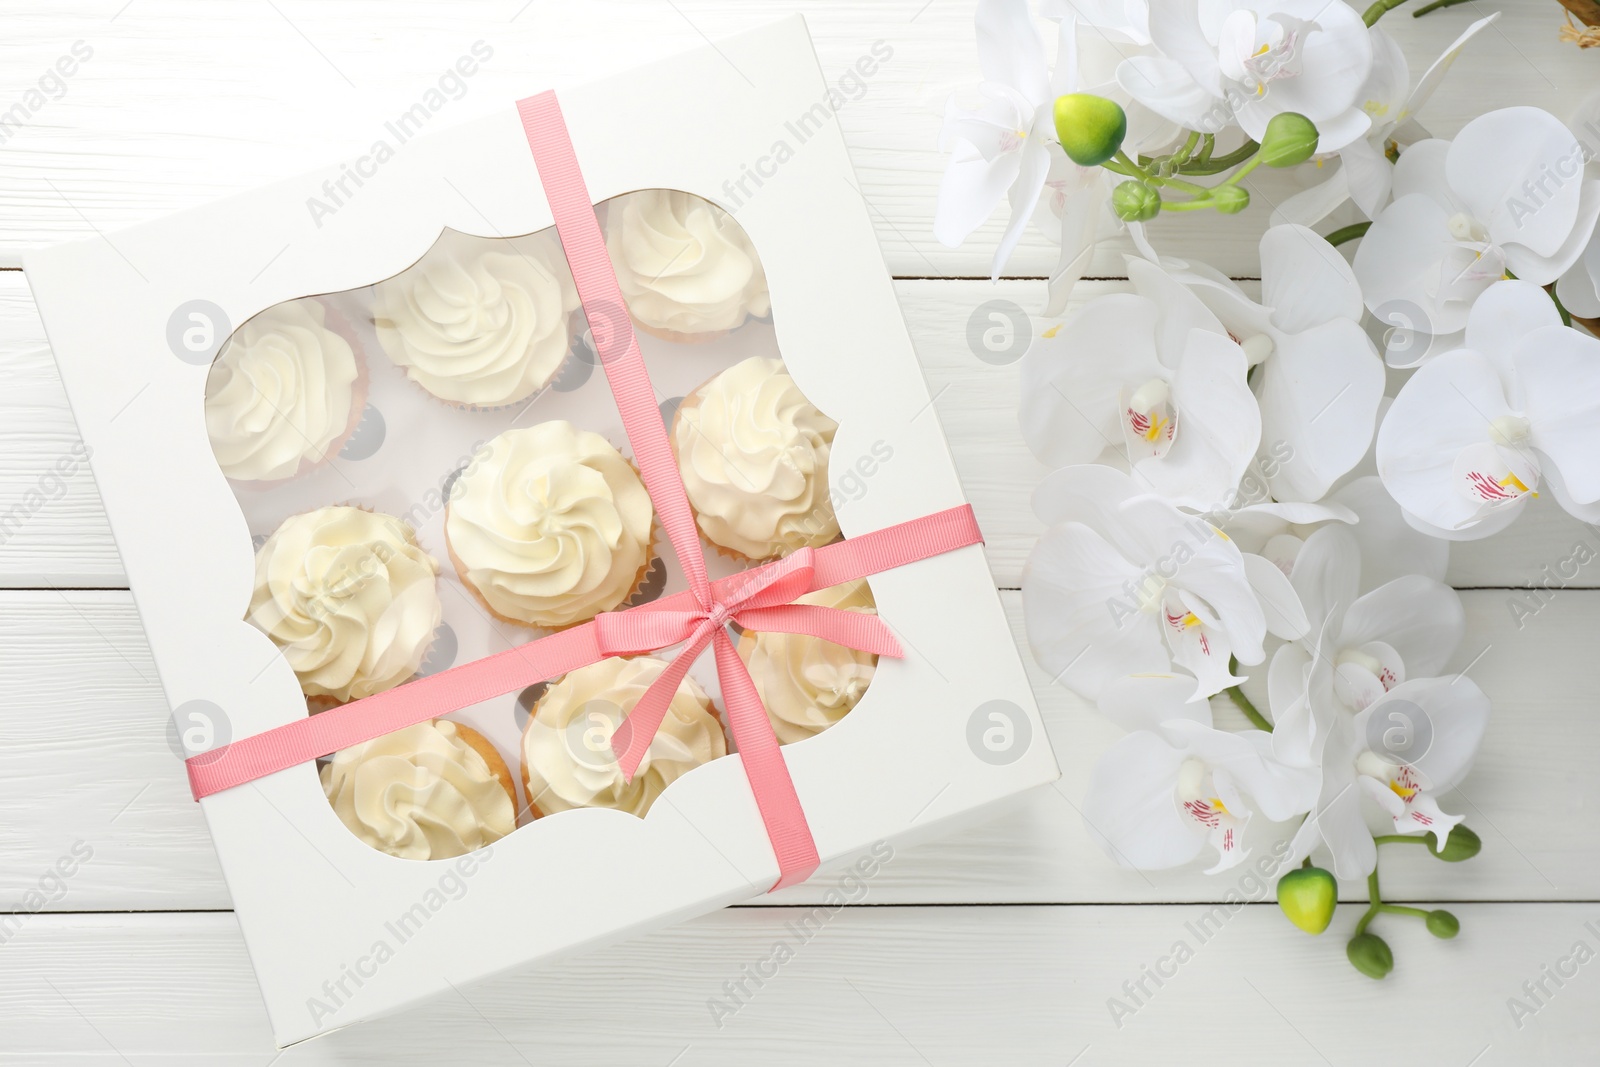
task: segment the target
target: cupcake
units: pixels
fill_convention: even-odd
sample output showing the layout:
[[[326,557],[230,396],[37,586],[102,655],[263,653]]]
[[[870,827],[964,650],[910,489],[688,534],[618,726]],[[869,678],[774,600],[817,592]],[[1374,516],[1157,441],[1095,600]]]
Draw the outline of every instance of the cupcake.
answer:
[[[727,754],[727,747],[720,720],[708,695],[692,678],[683,678],[631,782],[626,782],[610,746],[613,733],[668,664],[653,656],[610,658],[573,671],[549,687],[536,704],[521,743],[523,781],[533,817],[581,807],[607,807],[643,816],[666,787],[691,769]]]
[[[674,341],[706,341],[738,327],[748,318],[768,315],[771,304],[764,271],[751,241],[732,216],[705,199],[681,191],[650,189],[620,196],[606,204],[606,242],[623,297],[636,326],[655,336]]]
[[[250,319],[228,338],[211,367],[205,390],[205,420],[210,443],[220,468],[228,478],[241,481],[274,481],[290,478],[334,455],[359,423],[364,393],[362,374],[351,344],[327,325],[329,313],[319,299],[307,298],[277,304]]]
[[[505,432],[492,440],[454,485],[444,521],[451,558],[460,577],[492,613],[503,620],[536,627],[559,628],[581,622],[619,605],[638,588],[651,562],[652,504],[635,468],[604,438],[560,420]]]
[[[580,300],[555,238],[544,233],[513,241],[487,241],[447,230],[422,259],[401,273],[373,286],[372,311],[377,339],[393,361],[414,381],[437,398],[468,406],[490,408],[521,402],[549,384],[570,351],[570,319]]]
[[[351,506],[330,506],[290,517],[268,538],[257,553],[255,583],[247,618],[278,646],[308,696],[340,702],[371,696],[407,680],[419,669],[443,614],[436,584],[438,563],[420,548],[411,529],[397,518]]]
[[[716,376],[680,402],[673,422],[672,439],[680,474],[703,537],[727,554],[753,561],[785,554],[801,547],[826,545],[840,534],[829,492],[826,466],[837,424],[810,404],[777,359],[751,357]]]
[[[457,857],[482,848],[510,834],[516,825],[516,796],[511,772],[500,755],[482,735],[462,724],[438,719],[419,723],[337,752],[320,771],[322,787],[337,816],[358,839],[374,849],[402,859],[435,860]]]
[[[858,703],[874,676],[877,655],[805,635],[747,630],[741,636],[737,651],[746,664],[779,742],[786,744],[813,736],[839,721]],[[859,580],[812,592],[799,598],[796,603],[875,613],[875,605],[866,581]]]

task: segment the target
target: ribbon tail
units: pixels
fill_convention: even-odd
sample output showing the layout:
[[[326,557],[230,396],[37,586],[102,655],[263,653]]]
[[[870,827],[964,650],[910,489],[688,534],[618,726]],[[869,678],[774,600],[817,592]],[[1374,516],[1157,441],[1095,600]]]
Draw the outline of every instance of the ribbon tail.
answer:
[[[783,632],[814,637],[857,650],[895,658],[903,658],[903,648],[881,617],[873,613],[802,604],[788,604],[780,606],[751,609],[741,612],[737,620],[742,627],[759,631]]]
[[[780,877],[769,892],[802,882],[815,871],[821,860],[781,749],[751,677],[724,630],[719,628],[712,638],[730,728],[764,824],[778,861]]]
[[[631,782],[659,728],[682,681],[694,661],[706,645],[707,636],[698,633],[647,689],[612,736],[612,749],[626,781]]]

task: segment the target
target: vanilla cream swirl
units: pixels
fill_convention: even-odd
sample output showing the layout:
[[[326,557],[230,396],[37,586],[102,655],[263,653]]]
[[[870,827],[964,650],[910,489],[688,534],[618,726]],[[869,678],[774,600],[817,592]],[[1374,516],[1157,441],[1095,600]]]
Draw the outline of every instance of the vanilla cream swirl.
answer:
[[[567,626],[619,605],[634,589],[649,560],[653,511],[649,496],[634,469],[606,439],[560,420],[506,432],[493,439],[454,485],[445,523],[450,548],[463,578],[496,614],[513,621],[545,627]]]
[[[378,339],[387,353],[411,378],[438,398],[483,407],[522,401],[550,382],[569,352],[568,319],[579,304],[576,289],[552,239],[539,235],[532,239],[494,243],[448,232],[420,261],[398,275],[373,286],[373,318]]]
[[[719,374],[680,404],[672,433],[681,476],[702,532],[712,543],[757,560],[832,541],[840,533],[828,489],[827,463],[836,423],[812,405],[787,373],[780,359],[752,357]]]
[[[748,316],[765,316],[771,308],[765,273],[749,237],[728,213],[703,198],[679,191],[650,188],[611,200],[606,209],[606,242],[629,313],[644,326],[680,334],[722,332],[739,326]]]
[[[549,688],[537,703],[522,740],[523,774],[531,807],[544,815],[579,807],[608,807],[643,816],[663,790],[684,773],[727,753],[726,738],[709,697],[691,677],[680,682],[659,729],[646,751],[631,782],[625,781],[610,746],[612,734],[668,664],[652,656],[610,658],[570,672]]]
[[[464,730],[446,719],[417,724],[337,752],[320,772],[323,789],[339,819],[366,845],[396,857],[415,860],[446,859],[473,852],[504,837],[515,829],[515,808],[508,782],[499,778],[483,755],[463,738]]]
[[[873,678],[877,660],[874,654],[845,647],[808,635],[746,630],[737,648],[747,665],[779,741],[786,744],[813,736],[842,719],[858,702]],[[866,581],[859,580],[804,595],[795,602],[875,614],[875,605]]]
[[[205,392],[205,421],[212,449],[225,476],[238,480],[267,481],[287,478],[299,472],[303,464],[319,463],[353,425],[358,366],[349,342],[324,326],[326,310],[317,299],[309,298],[277,304],[247,321],[225,342],[208,375]]]
[[[345,701],[368,696],[402,683],[417,671],[441,619],[441,602],[436,588],[437,562],[419,547],[410,528],[396,518],[348,506],[331,506],[288,518],[266,541],[257,554],[255,584],[247,619],[268,635],[294,670],[305,693]]]

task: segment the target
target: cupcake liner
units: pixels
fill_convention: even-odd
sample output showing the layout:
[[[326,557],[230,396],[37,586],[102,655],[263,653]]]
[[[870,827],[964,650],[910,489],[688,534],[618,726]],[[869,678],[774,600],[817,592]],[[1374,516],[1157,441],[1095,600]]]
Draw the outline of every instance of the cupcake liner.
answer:
[[[560,625],[547,625],[507,616],[495,609],[468,576],[468,568],[459,557],[449,537],[449,511],[453,503],[452,499],[446,505],[442,530],[448,556],[460,583],[491,618],[510,625],[551,633],[559,632],[588,622],[597,614],[622,607],[641,592],[654,563],[658,561],[657,549],[659,528],[652,511],[652,521],[649,535],[645,544],[644,560],[627,592],[613,604],[596,610],[592,615]],[[642,475],[633,460],[624,457],[629,467],[643,483]]]
[[[413,544],[432,558],[432,554],[423,547],[414,529],[402,519],[360,503],[346,501],[304,510],[288,516],[273,530],[273,534],[292,519],[336,507],[350,508],[393,519],[411,533]],[[296,671],[296,682],[300,687],[306,703],[308,714],[315,715],[361,698],[342,700],[328,694],[313,694],[306,691]],[[438,638],[439,626],[435,625],[425,640],[419,644],[417,651],[418,666],[425,663]],[[276,649],[283,649],[269,632],[254,621],[251,611],[247,610],[243,620],[254,627],[271,641]],[[414,672],[369,695],[387,691],[406,683],[418,675]],[[434,590],[437,597],[440,574],[436,573],[434,579]],[[262,549],[258,547],[252,557],[258,557]],[[439,567],[439,561],[434,559],[435,566]]]
[[[527,802],[526,809],[533,820],[558,812],[544,812],[534,803],[537,799],[532,788],[529,764],[527,758],[527,739],[538,719],[539,711],[548,693],[548,686],[553,686],[567,676],[563,675],[550,681],[545,691],[534,704],[530,711],[527,724],[524,728],[518,746],[522,785]],[[722,738],[724,756],[735,752],[731,739],[725,714],[715,699],[708,693],[704,693],[704,710],[716,724]],[[660,657],[646,653],[633,656],[607,657],[616,660],[649,659],[663,662]],[[653,799],[637,817],[643,817],[658,797]],[[610,807],[606,805],[588,804],[574,807]],[[631,707],[622,712],[624,719],[634,711]],[[627,811],[621,807],[612,810]],[[710,762],[722,757],[714,756]]]
[[[630,312],[630,317],[636,329],[658,339],[679,344],[693,344],[709,342],[722,338],[733,332],[737,327],[705,332],[686,332],[669,330],[651,325],[642,321]],[[748,315],[739,325],[750,319]]]
[[[701,541],[721,556],[746,567],[779,559],[804,546],[800,545],[787,546],[773,555],[762,557],[752,557],[736,549],[723,545],[712,537],[707,530],[701,514],[689,496],[689,505],[696,521],[696,525]],[[675,461],[677,460],[677,428],[685,412],[699,406],[704,390],[716,376],[712,377],[684,397],[675,410],[668,435]],[[840,534],[836,534],[828,543],[839,539]]]
[[[421,389],[429,398],[460,410],[476,412],[496,412],[524,406],[534,401],[551,387],[572,359],[572,338],[581,332],[582,314],[581,302],[565,316],[566,351],[539,384],[523,397],[491,403],[475,403],[441,396],[413,376],[411,365],[403,362],[385,345],[382,332],[377,329],[374,295],[377,285],[366,287],[367,316],[377,346],[384,356],[400,370],[412,386]],[[516,238],[474,238],[466,234],[456,234],[457,238],[469,239],[469,243],[482,243],[481,254],[496,253],[501,255],[514,254],[505,250],[510,246],[516,254],[526,257],[527,253],[515,249],[515,242],[529,238],[554,240],[553,233],[538,231],[534,234]],[[549,257],[548,267],[562,272],[561,285],[575,293],[575,286],[560,248],[557,244]],[[419,259],[385,281],[392,281],[421,264],[446,241],[448,234],[443,234]]]
[[[463,402],[439,396],[413,376],[408,366],[397,362],[384,349],[384,354],[401,372],[410,388],[416,389],[433,402],[445,405],[453,409],[475,413],[490,413],[522,410],[542,398],[575,360],[572,349],[572,338],[577,335],[577,323],[581,316],[581,308],[568,316],[566,332],[567,347],[565,352],[544,382],[527,395],[519,399],[495,404],[480,404]]]
[[[345,428],[323,448],[321,457],[304,456],[295,471],[281,478],[267,479],[251,479],[228,477],[230,483],[239,485],[265,487],[280,485],[302,477],[332,462],[354,434],[361,423],[368,397],[370,381],[365,355],[365,347],[349,322],[324,295],[315,295],[296,299],[314,301],[324,309],[324,328],[342,339],[349,345],[356,370],[356,377],[351,386],[351,399],[349,421]]]

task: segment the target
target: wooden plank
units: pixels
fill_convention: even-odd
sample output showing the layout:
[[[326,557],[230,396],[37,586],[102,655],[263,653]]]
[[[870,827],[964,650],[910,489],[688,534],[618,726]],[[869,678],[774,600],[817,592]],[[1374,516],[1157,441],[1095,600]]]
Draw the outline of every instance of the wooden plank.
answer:
[[[1258,1065],[1383,1062],[1396,1056],[1432,1064],[1591,1063],[1600,987],[1572,955],[1580,943],[1591,960],[1600,938],[1593,904],[1452,905],[1463,932],[1451,943],[1432,939],[1415,919],[1383,918],[1376,927],[1394,949],[1397,969],[1380,984],[1356,974],[1341,951],[1359,910],[1346,907],[1321,939],[1301,935],[1270,904],[1208,914],[1202,907],[842,908],[803,944],[791,931],[796,909],[735,909],[563,963],[476,983],[391,1018],[338,1031],[275,1056],[264,1012],[232,915],[36,916],[0,951],[0,999],[8,1008],[0,1059],[16,1062],[245,1065],[392,1064],[570,1065],[810,1063],[939,1064],[1183,1064]],[[740,980],[750,992],[734,1004],[725,985]],[[1530,999],[1521,984],[1542,981],[1549,995]],[[758,988],[744,976],[759,967],[772,975]],[[780,941],[793,953],[778,966],[770,963]],[[713,1000],[735,1007],[713,1020]],[[1531,1009],[1513,1019],[1511,997]],[[1559,987],[1543,968],[1566,970]]]
[[[51,471],[72,458],[79,439],[36,311],[19,272],[0,272],[0,372],[11,387],[0,393],[0,515],[21,506],[30,491],[55,493],[29,513],[13,535],[0,539],[0,587],[112,587],[126,585],[91,473],[78,467],[58,495]],[[897,290],[964,484],[985,531],[990,562],[1000,587],[1017,588],[1024,561],[1041,529],[1029,506],[1030,493],[1047,471],[1026,448],[1017,430],[1018,367],[980,361],[968,343],[968,323],[997,299],[1031,311],[1042,305],[1042,285],[1033,282],[899,281]],[[1454,547],[1450,580],[1460,587],[1527,585],[1545,582],[1544,567],[1568,557],[1578,539],[1594,540],[1594,532],[1542,498],[1514,528],[1495,538]],[[1600,586],[1600,566],[1589,564],[1567,585],[1577,588]],[[1116,283],[1087,283],[1081,291],[1085,300],[1116,287]],[[1054,320],[1035,319],[1038,330]]]
[[[96,235],[369,150],[386,120],[415,103],[476,39],[490,44],[495,55],[438,114],[440,122],[455,122],[537,89],[594,77],[756,26],[796,9],[806,14],[825,74],[834,85],[878,39],[895,51],[837,113],[889,263],[897,275],[985,277],[1007,212],[1003,209],[960,250],[943,249],[930,233],[936,193],[946,160],[937,147],[945,102],[953,92],[972,93],[979,79],[971,0],[902,0],[865,6],[852,0],[805,0],[776,7],[733,0],[684,0],[666,5],[597,0],[582,4],[499,0],[441,5],[419,0],[333,4],[163,0],[72,0],[7,18],[7,62],[0,74],[0,101],[20,101],[78,40],[93,51],[59,92],[7,135],[0,165],[0,259],[33,245]],[[1485,33],[1422,118],[1445,136],[1480,112],[1513,104],[1537,104],[1565,116],[1592,75],[1591,58],[1557,39],[1560,9],[1544,4]],[[1271,208],[1314,172],[1295,178],[1258,172],[1249,181],[1257,200],[1243,216],[1160,219],[1154,235],[1169,254],[1201,258],[1238,277],[1257,272],[1255,245]],[[1403,46],[1415,78],[1468,23],[1494,7],[1477,3],[1412,20],[1403,8],[1382,22]],[[1058,256],[1042,235],[1030,231],[1007,268],[1015,276],[1045,276]],[[1092,272],[1120,274],[1120,260],[1108,254]]]
[[[0,593],[0,698],[7,710],[0,733],[0,855],[0,899],[15,899],[80,840],[94,851],[51,910],[227,908],[229,901],[200,812],[188,796],[179,760],[167,737],[168,711],[130,600],[126,592]],[[1476,769],[1460,791],[1443,799],[1445,809],[1464,813],[1486,842],[1482,856],[1468,864],[1444,865],[1411,845],[1384,848],[1385,886],[1394,899],[1545,900],[1600,898],[1600,823],[1563,815],[1600,808],[1600,780],[1592,773],[1592,753],[1600,748],[1600,719],[1571,669],[1600,641],[1600,592],[1562,592],[1518,630],[1504,590],[1465,593],[1469,633],[1457,660],[1488,693],[1495,707]],[[1029,669],[1064,776],[1058,786],[1028,795],[992,819],[932,843],[904,849],[874,884],[874,902],[1161,902],[1221,899],[1236,881],[1191,871],[1142,874],[1113,867],[1090,840],[1077,813],[1092,767],[1119,731],[1030,664]],[[1019,644],[1025,644],[1017,593],[1003,594]],[[788,902],[817,899],[826,887],[806,886],[778,899]],[[1363,885],[1345,886],[1347,900],[1364,896]]]

